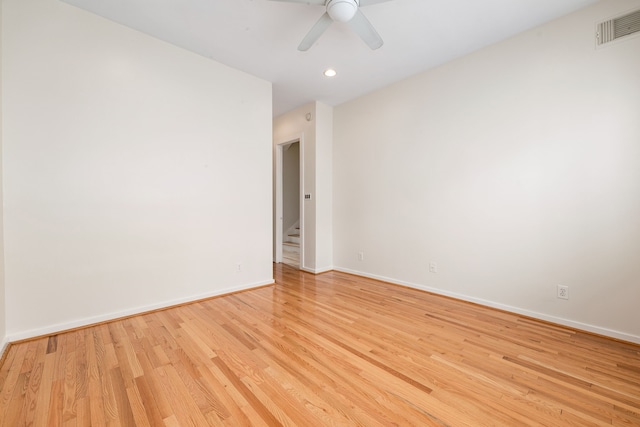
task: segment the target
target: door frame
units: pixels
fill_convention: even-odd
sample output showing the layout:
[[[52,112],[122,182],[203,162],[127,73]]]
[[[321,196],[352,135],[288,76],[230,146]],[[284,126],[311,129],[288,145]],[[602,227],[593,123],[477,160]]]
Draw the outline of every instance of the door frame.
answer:
[[[303,270],[304,262],[304,197],[304,134],[298,134],[275,142],[274,148],[275,168],[275,202],[274,200],[275,208],[275,233],[274,240],[275,246],[274,263],[281,263],[283,260],[283,195],[283,155],[285,147],[296,142],[299,143],[299,177],[300,183],[299,187],[300,221],[300,263],[299,268]]]

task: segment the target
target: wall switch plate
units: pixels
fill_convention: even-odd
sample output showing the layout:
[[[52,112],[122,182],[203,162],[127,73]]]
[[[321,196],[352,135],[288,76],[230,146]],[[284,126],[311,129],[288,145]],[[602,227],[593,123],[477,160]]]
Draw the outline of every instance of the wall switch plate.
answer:
[[[557,298],[562,299],[568,300],[569,298],[569,287],[565,285],[557,285]]]
[[[358,252],[358,261],[364,261],[364,253],[362,252]]]
[[[429,272],[433,273],[437,273],[438,271],[437,263],[433,262],[430,262],[429,265]]]

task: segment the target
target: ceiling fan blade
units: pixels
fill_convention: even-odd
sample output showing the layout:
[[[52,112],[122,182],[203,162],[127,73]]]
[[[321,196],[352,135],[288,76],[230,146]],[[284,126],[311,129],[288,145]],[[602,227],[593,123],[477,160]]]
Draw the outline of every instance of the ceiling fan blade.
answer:
[[[293,3],[297,3],[311,5],[319,5],[324,6],[326,1],[324,0],[270,0],[272,1],[289,2]],[[381,1],[385,1],[387,0],[383,0]]]
[[[378,49],[384,44],[382,39],[373,26],[359,9],[353,19],[349,23],[350,26],[372,50]]]
[[[372,5],[384,2],[393,1],[391,0],[360,0],[359,3],[359,5],[360,7]]]
[[[333,21],[326,11],[315,24],[308,33],[302,41],[298,47],[298,51],[307,51],[320,37],[328,28],[332,23]]]

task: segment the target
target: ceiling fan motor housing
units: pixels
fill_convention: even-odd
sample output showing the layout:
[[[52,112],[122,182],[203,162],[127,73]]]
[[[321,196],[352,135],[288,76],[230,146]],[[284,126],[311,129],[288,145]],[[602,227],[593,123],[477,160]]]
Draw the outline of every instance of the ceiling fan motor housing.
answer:
[[[359,4],[357,0],[329,0],[326,6],[327,12],[331,18],[335,21],[342,22],[349,22],[355,15],[358,9]]]

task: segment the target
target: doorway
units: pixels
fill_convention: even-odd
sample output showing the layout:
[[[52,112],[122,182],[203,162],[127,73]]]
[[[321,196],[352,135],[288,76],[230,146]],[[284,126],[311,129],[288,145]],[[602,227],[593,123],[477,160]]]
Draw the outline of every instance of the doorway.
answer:
[[[302,147],[301,138],[293,140],[276,145],[276,168],[275,191],[276,195],[275,206],[276,210],[275,239],[275,262],[286,264],[299,269],[303,265],[303,243],[304,239],[303,226],[302,179]]]

